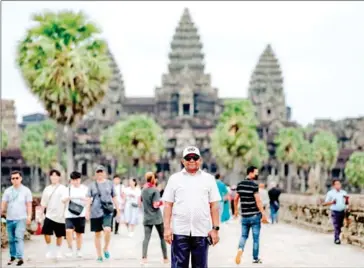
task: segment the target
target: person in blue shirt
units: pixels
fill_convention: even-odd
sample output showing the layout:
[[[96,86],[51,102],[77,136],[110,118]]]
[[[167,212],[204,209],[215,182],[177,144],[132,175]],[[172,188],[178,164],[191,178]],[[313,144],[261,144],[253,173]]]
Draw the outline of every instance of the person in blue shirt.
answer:
[[[220,174],[216,174],[215,177],[217,186],[221,197],[220,206],[220,222],[223,223],[227,222],[230,218],[230,212],[229,197],[229,193],[228,189],[226,185],[222,180],[221,182],[221,176]]]
[[[348,201],[349,199],[348,195],[346,191],[342,190],[342,186],[339,179],[334,179],[332,183],[332,189],[327,193],[325,201],[323,204],[325,206],[330,206],[332,220],[334,227],[334,240],[335,244],[341,244],[340,238],[341,228],[343,227],[345,215],[345,211],[349,203]]]

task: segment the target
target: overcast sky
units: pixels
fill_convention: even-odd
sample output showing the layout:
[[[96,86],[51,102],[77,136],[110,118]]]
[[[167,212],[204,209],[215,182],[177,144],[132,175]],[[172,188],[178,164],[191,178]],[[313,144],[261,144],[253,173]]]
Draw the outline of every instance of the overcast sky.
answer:
[[[266,45],[270,42],[282,67],[287,104],[292,107],[292,118],[302,124],[313,122],[315,118],[325,118],[340,119],[346,117],[364,116],[364,2],[225,2],[82,2],[2,2],[2,62],[2,98],[16,100],[16,108],[19,122],[24,114],[44,111],[42,106],[26,87],[15,64],[15,52],[16,44],[24,35],[31,22],[31,14],[46,9],[55,10],[70,9],[76,11],[82,10],[101,27],[124,77],[127,96],[153,96],[155,87],[161,85],[161,75],[167,71],[169,44],[185,7],[189,8],[193,20],[197,26],[203,42],[206,62],[206,71],[212,75],[212,84],[219,89],[219,97],[246,97],[250,75]]]

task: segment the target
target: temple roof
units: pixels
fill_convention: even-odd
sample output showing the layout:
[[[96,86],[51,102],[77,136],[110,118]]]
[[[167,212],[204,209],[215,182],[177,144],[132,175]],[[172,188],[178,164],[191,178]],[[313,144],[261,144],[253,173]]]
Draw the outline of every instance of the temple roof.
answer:
[[[191,18],[189,10],[185,8],[181,18],[177,27],[171,43],[171,51],[169,54],[169,73],[178,73],[187,66],[190,70],[194,71],[203,72],[204,70],[204,55],[202,52],[202,45],[198,31]]]
[[[272,48],[270,44],[268,44],[261,55],[255,68],[252,74],[250,84],[251,86],[257,83],[262,82],[269,83],[267,82],[277,83],[281,85],[283,84],[283,79],[282,74],[278,60],[274,53]]]

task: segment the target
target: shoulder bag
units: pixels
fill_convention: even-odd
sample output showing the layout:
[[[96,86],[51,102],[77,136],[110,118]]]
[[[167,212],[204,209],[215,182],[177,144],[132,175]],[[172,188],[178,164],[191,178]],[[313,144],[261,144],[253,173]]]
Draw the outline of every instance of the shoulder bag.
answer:
[[[114,209],[114,205],[113,202],[106,202],[102,201],[100,190],[97,182],[95,182],[96,187],[98,196],[100,200],[101,206],[105,214],[109,214],[113,213]]]
[[[83,212],[84,206],[74,202],[70,200],[69,202],[68,211],[73,214],[77,216],[78,216]],[[72,196],[70,195],[71,191],[71,186],[69,186],[69,196]]]

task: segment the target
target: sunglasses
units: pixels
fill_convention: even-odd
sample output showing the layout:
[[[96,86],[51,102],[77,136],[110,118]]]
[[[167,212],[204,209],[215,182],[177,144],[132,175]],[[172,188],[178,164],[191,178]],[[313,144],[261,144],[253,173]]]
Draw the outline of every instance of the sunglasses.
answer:
[[[200,158],[200,156],[194,154],[192,155],[188,155],[183,158],[187,161],[191,161],[193,159],[195,161],[199,160]]]
[[[103,173],[103,170],[99,170],[95,172],[98,174],[99,173]]]
[[[21,178],[19,177],[11,177],[11,180],[19,180]]]

